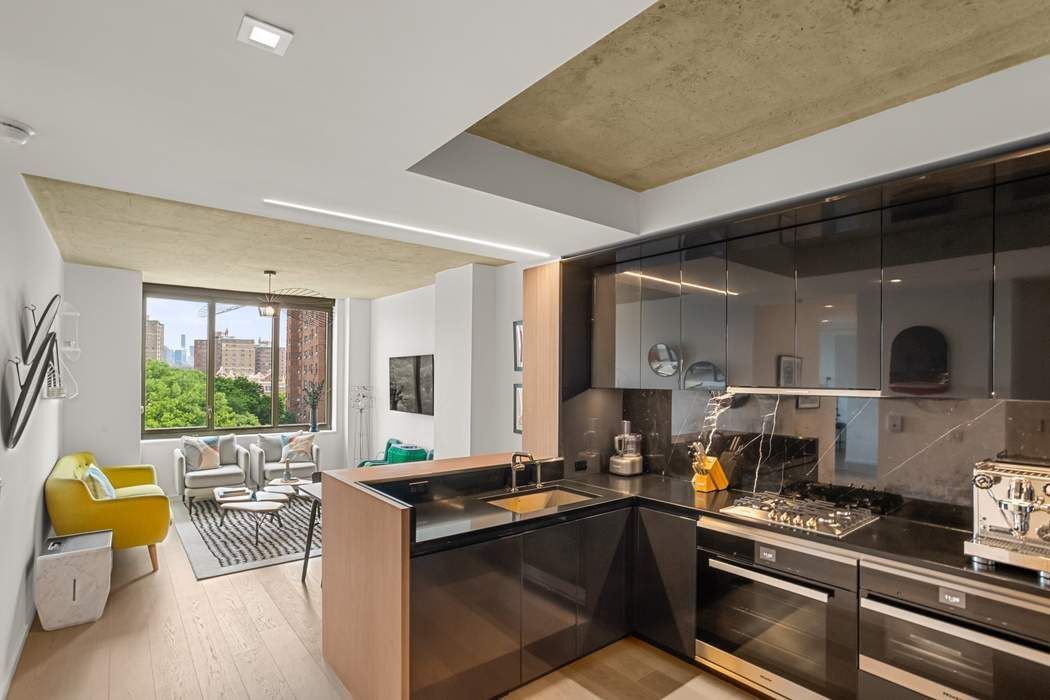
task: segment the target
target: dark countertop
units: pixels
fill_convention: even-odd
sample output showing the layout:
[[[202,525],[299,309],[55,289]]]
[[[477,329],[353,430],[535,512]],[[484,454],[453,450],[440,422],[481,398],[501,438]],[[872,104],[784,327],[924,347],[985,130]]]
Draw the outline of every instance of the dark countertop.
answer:
[[[841,539],[802,532],[794,529],[761,524],[720,513],[721,508],[730,505],[737,494],[731,491],[704,494],[695,492],[688,481],[650,474],[631,477],[621,477],[605,473],[575,479],[583,488],[592,485],[633,495],[641,502],[687,510],[697,515],[715,516],[760,529],[770,529],[783,534],[950,574],[1050,597],[1050,585],[1040,583],[1037,573],[1008,566],[993,570],[975,570],[963,550],[963,543],[971,537],[971,531],[925,523],[889,515],[882,516],[875,522]]]
[[[1042,584],[1034,572],[1008,567],[991,570],[975,570],[963,552],[963,544],[970,536],[969,531],[891,516],[883,517],[840,540],[787,528],[761,524],[719,513],[739,495],[732,491],[697,493],[689,481],[650,474],[625,478],[605,473],[548,482],[599,496],[585,502],[520,515],[486,503],[486,494],[431,501],[414,505],[415,531],[412,554],[416,556],[600,513],[637,502],[690,517],[713,516],[795,537],[932,570],[1050,597],[1050,585]]]

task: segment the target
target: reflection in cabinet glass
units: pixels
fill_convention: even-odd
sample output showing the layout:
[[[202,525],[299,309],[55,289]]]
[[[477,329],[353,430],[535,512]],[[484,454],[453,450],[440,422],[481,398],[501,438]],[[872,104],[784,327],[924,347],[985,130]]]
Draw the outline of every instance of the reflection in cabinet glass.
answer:
[[[997,187],[995,197],[996,219],[995,227],[994,360],[993,376],[995,397],[1008,399],[1050,400],[1050,374],[1045,367],[1050,353],[1050,175],[1018,181]]]
[[[726,289],[725,244],[714,244],[682,251],[681,275],[682,283],[681,314],[681,389],[697,388],[719,391],[725,388],[726,354]]]
[[[641,328],[640,263],[635,261],[597,269],[594,276],[592,352],[592,386],[599,388],[640,388],[640,334]]]
[[[728,242],[727,248],[728,310],[727,329],[728,365],[727,380],[730,385],[752,387],[778,387],[778,356],[795,356],[795,322],[794,229],[784,229]]]
[[[883,348],[887,356],[883,363],[883,394],[937,395],[962,398],[989,397],[992,318],[992,189],[979,190],[883,209]]]
[[[801,386],[809,388],[878,389],[880,375],[881,271],[880,215],[878,211],[798,226],[795,231],[795,263],[797,276],[796,335],[797,355],[802,361]]]
[[[641,314],[641,339],[640,346],[641,388],[676,389],[680,378],[680,322],[681,312],[680,253],[675,253],[642,259],[640,272]],[[659,372],[652,367],[654,362]]]

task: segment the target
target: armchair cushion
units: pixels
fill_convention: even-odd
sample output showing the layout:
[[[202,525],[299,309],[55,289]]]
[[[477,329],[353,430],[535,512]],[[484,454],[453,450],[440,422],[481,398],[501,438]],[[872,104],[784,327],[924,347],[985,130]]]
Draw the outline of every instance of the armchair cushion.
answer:
[[[219,486],[236,485],[244,482],[244,474],[238,465],[226,465],[209,469],[205,469],[186,473],[184,479],[186,488],[211,488]]]
[[[279,461],[285,444],[287,443],[287,436],[280,434],[260,434],[258,437],[258,444],[265,456],[265,461],[274,462]]]
[[[287,441],[282,450],[280,461],[287,459],[293,463],[302,462],[310,462],[312,459],[312,454],[314,443],[314,434],[310,433],[299,432],[289,436],[285,436]]]
[[[155,484],[143,484],[139,485],[123,487],[115,490],[115,496],[117,499],[134,497],[139,496],[165,496],[163,489]]]
[[[83,473],[82,479],[92,497],[97,500],[111,499],[116,497],[116,492],[113,486],[107,477],[97,465],[91,463]]]
[[[220,453],[218,447],[209,444],[203,439],[187,436],[183,436],[181,441],[183,454],[185,458],[185,468],[188,473],[203,469],[211,469],[220,466]]]

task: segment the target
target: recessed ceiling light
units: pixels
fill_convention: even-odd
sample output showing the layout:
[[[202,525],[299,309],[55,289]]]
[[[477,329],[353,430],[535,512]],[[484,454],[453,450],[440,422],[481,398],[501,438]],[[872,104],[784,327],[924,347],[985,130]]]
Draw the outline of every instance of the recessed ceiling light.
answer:
[[[506,244],[463,236],[369,217],[360,216],[343,212],[274,199],[264,198],[263,203],[350,220],[374,224],[454,240],[530,255],[541,258],[548,258],[552,256],[548,253]]]
[[[278,55],[284,55],[293,38],[292,32],[245,15],[240,25],[237,36],[238,41]]]
[[[897,284],[902,282],[902,279],[898,278],[893,278],[889,280],[890,283]]]
[[[829,323],[830,321],[830,319],[823,319],[822,318],[821,323]]]
[[[831,304],[825,304],[823,308],[828,309],[834,308],[835,307]]]

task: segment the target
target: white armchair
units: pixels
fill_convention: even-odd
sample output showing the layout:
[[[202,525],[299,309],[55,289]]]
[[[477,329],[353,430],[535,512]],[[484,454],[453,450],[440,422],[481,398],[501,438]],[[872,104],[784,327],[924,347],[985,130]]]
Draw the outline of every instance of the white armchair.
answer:
[[[285,467],[278,454],[267,455],[264,449],[257,444],[249,444],[250,466],[249,477],[257,490],[263,488],[267,482],[282,475]],[[321,447],[315,443],[312,449],[312,461],[291,461],[290,470],[293,476],[308,479],[315,472],[321,469]]]
[[[217,468],[196,470],[187,472],[185,455],[181,447],[174,450],[174,474],[177,493],[191,512],[194,499],[202,496],[211,497],[215,487],[231,487],[245,485],[249,469],[249,451],[244,447],[236,445],[236,463],[220,464]]]

